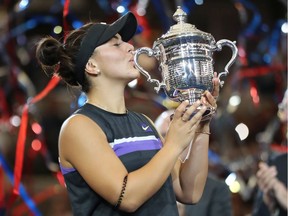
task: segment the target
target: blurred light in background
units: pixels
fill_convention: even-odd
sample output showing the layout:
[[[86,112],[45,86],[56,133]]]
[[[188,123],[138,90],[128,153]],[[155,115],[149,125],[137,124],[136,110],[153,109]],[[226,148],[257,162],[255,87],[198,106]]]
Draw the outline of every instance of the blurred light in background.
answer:
[[[72,23],[73,28],[76,29],[80,28],[83,24],[81,21],[76,20],[75,19]]]
[[[227,111],[230,113],[234,113],[237,109],[239,105],[241,102],[241,98],[238,93],[235,93],[230,97],[228,106],[227,107]]]
[[[135,88],[137,86],[138,82],[138,80],[136,79],[128,83],[128,86],[131,88]]]
[[[235,173],[231,173],[231,175],[230,173],[226,179],[225,178],[225,182],[229,187],[230,191],[233,193],[238,193],[240,190],[241,189],[240,184],[237,180],[237,175]]]
[[[237,132],[239,137],[241,141],[245,140],[248,136],[249,134],[249,130],[247,126],[243,123],[238,124],[235,128],[236,133]]]
[[[85,93],[81,93],[81,94],[78,98],[78,107],[80,107],[84,105],[87,100],[87,97]]]
[[[121,5],[119,6],[118,6],[116,10],[117,10],[117,12],[121,14],[125,12],[125,7]]]
[[[19,127],[21,122],[21,118],[19,116],[15,115],[11,117],[10,120],[11,125],[13,125],[15,127]]]
[[[22,0],[16,5],[15,10],[16,11],[20,11],[25,10],[28,6],[29,4],[29,0]]]
[[[148,0],[139,0],[137,6],[137,10],[136,10],[138,15],[141,16],[145,16],[146,12],[146,9],[148,4]]]
[[[38,139],[34,139],[31,144],[32,149],[35,151],[40,151],[42,147],[42,144],[40,140]]]
[[[195,0],[195,3],[198,5],[203,5],[204,1],[202,0]]]
[[[62,26],[58,26],[60,25],[56,26],[55,26],[53,30],[54,33],[56,34],[60,34],[61,33],[63,29]]]
[[[286,34],[288,33],[288,23],[286,22],[284,23],[283,23],[281,27],[281,31]]]
[[[42,129],[41,125],[36,122],[34,122],[31,127],[33,132],[36,134],[41,134],[42,130]]]

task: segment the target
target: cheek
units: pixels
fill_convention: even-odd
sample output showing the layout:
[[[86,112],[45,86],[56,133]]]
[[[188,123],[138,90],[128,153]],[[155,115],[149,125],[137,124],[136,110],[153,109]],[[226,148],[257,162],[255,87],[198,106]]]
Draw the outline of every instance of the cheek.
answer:
[[[97,64],[98,64],[100,70],[104,70],[107,71],[111,70],[115,70],[115,68],[119,67],[122,62],[124,62],[123,59],[120,54],[115,54],[117,53],[113,54],[115,55],[109,54],[98,56],[97,60]]]
[[[117,63],[119,67],[120,65],[118,64],[122,64],[125,63],[125,54],[124,56],[123,52],[112,51],[104,55],[100,55],[98,59],[100,64],[104,66],[104,65],[109,67],[112,66],[117,66]]]

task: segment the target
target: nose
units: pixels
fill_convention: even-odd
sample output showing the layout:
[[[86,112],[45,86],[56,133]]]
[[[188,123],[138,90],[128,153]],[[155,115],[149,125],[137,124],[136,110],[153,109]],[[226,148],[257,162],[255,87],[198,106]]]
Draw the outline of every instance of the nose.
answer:
[[[134,46],[133,45],[128,43],[128,52],[134,55],[135,51],[134,53]]]

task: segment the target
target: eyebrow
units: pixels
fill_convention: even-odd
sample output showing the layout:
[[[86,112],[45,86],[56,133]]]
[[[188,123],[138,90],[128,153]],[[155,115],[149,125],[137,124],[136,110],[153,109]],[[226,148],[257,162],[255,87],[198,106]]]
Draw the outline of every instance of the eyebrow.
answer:
[[[121,36],[117,35],[115,35],[111,38],[119,40],[121,39]]]

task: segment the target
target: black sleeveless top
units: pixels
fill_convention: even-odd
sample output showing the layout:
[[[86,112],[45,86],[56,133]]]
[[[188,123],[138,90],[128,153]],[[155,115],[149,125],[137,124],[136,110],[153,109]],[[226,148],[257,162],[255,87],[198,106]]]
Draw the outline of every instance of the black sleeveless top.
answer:
[[[90,118],[100,126],[106,135],[108,143],[115,153],[120,159],[128,171],[131,172],[140,168],[146,164],[159,150],[162,146],[162,143],[157,132],[152,124],[143,115],[130,111],[124,114],[117,114],[108,112],[90,104],[87,103],[75,112],[75,114],[81,114]],[[146,216],[174,216],[178,215],[175,195],[173,189],[171,175],[161,188],[134,213],[127,213],[114,209],[114,207],[103,199],[91,189],[79,173],[74,169],[67,169],[60,167],[64,176],[72,208],[73,214],[78,216],[83,215],[88,216],[118,216],[123,215]],[[101,164],[87,164],[87,166],[101,166]],[[156,175],[159,173],[151,173],[151,175]]]

